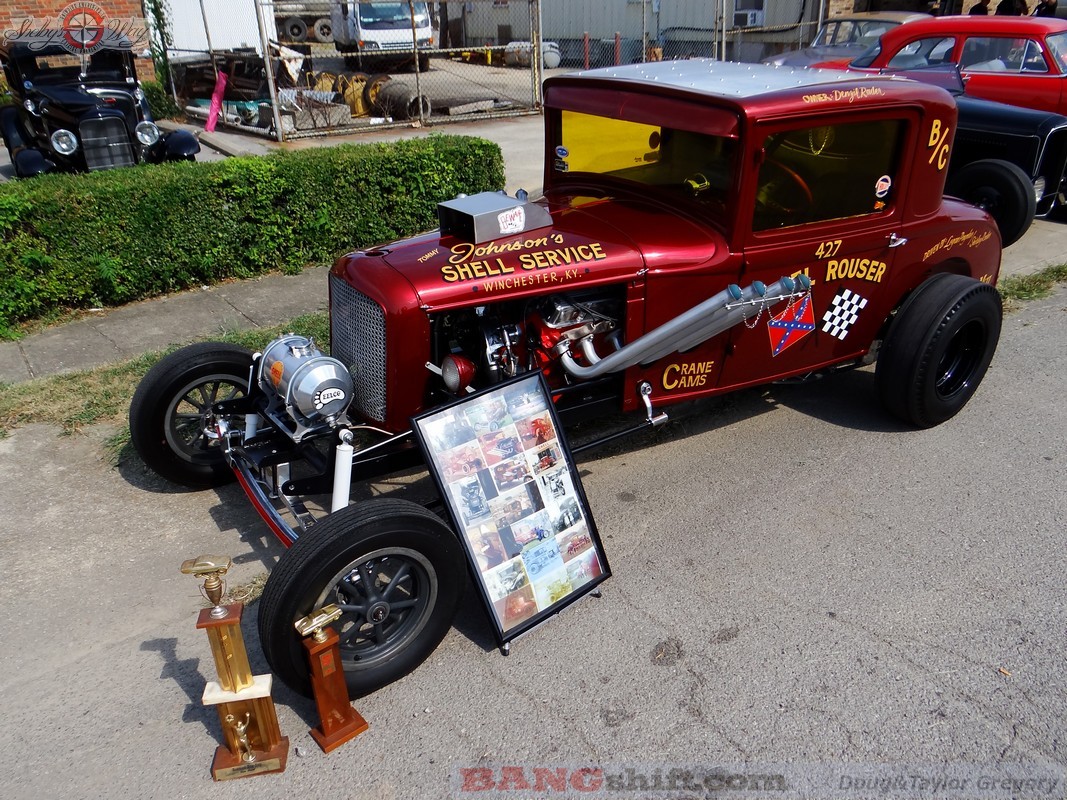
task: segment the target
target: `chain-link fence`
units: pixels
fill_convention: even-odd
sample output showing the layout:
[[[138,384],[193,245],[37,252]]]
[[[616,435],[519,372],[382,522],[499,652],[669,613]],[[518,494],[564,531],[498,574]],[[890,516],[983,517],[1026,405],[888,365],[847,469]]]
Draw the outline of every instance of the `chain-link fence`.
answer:
[[[826,0],[451,0],[447,2],[344,0],[169,0],[173,10],[173,71],[176,89],[194,116],[209,116],[214,95],[222,123],[284,139],[405,125],[461,121],[539,111],[541,79],[550,74],[571,69],[700,56],[749,62],[810,43],[823,16]]]
[[[435,3],[421,2],[369,2],[365,0],[314,0],[305,3],[282,0],[242,0],[224,5],[216,0],[207,0],[184,21],[200,28],[201,36],[180,36],[171,51],[175,87],[189,113],[202,118],[211,114],[213,95],[220,89],[222,102],[215,104],[222,124],[286,139],[394,126],[458,121],[539,111],[540,59],[534,58],[529,35],[537,33],[537,0]],[[468,22],[504,11],[512,18],[521,9],[523,39],[507,34],[476,38],[465,33]],[[171,0],[174,6],[187,0]]]

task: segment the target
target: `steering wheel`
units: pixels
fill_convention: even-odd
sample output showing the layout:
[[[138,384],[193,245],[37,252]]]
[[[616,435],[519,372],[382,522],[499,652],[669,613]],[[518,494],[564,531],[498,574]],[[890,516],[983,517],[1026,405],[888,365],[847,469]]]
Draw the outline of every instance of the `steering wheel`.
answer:
[[[705,207],[709,207],[714,211],[723,212],[726,208],[725,198],[720,196],[722,189],[713,185],[705,173],[695,172],[682,181],[682,185],[693,197],[698,199]]]
[[[810,188],[801,176],[791,168],[774,159],[769,159],[764,162],[760,177],[766,175],[766,179],[758,188],[756,198],[756,209],[765,214],[792,216],[802,216],[811,210],[813,203],[813,196]]]
[[[696,172],[684,180],[683,184],[691,191],[693,195],[697,195],[711,188],[710,180],[702,173]]]

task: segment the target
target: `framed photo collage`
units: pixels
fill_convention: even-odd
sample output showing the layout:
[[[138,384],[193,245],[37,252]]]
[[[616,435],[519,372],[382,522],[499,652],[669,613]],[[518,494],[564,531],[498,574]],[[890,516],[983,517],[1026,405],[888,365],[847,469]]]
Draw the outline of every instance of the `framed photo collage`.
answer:
[[[501,645],[521,634],[596,587],[611,574],[583,489],[541,374],[531,373],[413,419],[415,430],[466,551]]]

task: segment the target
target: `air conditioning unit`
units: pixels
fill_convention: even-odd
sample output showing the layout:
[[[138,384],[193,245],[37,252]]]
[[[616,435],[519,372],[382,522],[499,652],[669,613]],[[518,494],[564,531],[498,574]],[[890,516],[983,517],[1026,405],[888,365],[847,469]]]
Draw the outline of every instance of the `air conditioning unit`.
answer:
[[[764,12],[761,8],[751,10],[741,10],[735,11],[733,27],[737,28],[762,27],[764,23]]]

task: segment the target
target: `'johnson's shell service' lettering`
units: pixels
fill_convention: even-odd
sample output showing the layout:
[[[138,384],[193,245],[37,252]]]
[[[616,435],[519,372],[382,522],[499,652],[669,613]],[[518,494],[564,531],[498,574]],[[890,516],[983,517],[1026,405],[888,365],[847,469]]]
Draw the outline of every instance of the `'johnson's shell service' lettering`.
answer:
[[[602,244],[597,242],[552,248],[551,243],[562,244],[563,237],[557,234],[550,238],[518,240],[504,244],[492,243],[477,246],[469,243],[463,243],[452,246],[448,262],[440,268],[443,281],[451,282],[500,277],[514,273],[518,270],[532,271],[560,267],[567,267],[586,262],[603,260],[607,257]]]
[[[865,280],[872,282],[881,282],[885,271],[887,267],[887,263],[867,258],[845,258],[843,259],[832,259],[827,262],[826,282],[853,278]]]

